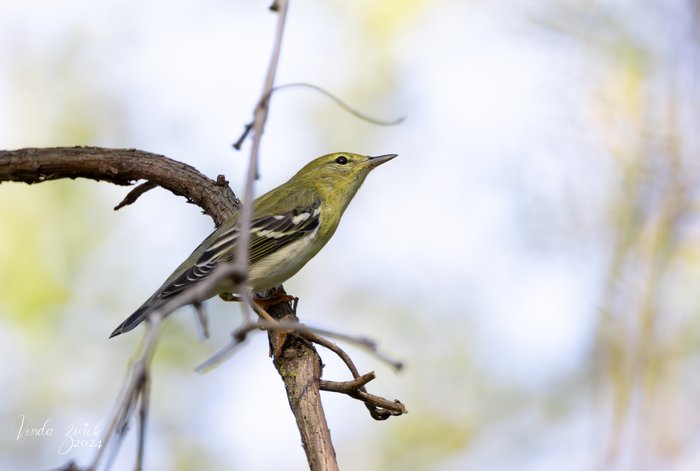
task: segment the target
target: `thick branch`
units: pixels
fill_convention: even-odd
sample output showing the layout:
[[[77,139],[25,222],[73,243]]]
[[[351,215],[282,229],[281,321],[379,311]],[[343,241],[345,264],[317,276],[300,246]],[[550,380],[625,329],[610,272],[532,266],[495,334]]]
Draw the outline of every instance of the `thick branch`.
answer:
[[[192,167],[160,155],[134,149],[118,149],[95,147],[60,147],[56,148],[30,148],[8,151],[0,150],[0,182],[7,181],[25,182],[29,184],[64,178],[85,178],[100,181],[105,181],[120,185],[131,185],[140,180],[145,180],[162,187],[177,195],[185,197],[188,201],[201,207],[218,225],[226,219],[239,207],[240,203],[228,185],[210,179]]]
[[[322,362],[314,347],[308,342],[295,335],[287,335],[283,337],[284,344],[281,349],[281,354],[274,358],[275,365],[284,382],[290,406],[294,414],[311,471],[324,470],[337,470],[338,467],[334,450],[320,397],[319,387],[322,370]],[[289,303],[282,303],[270,307],[269,314],[276,319],[287,322],[298,320]],[[272,345],[279,339],[271,330],[268,334]]]

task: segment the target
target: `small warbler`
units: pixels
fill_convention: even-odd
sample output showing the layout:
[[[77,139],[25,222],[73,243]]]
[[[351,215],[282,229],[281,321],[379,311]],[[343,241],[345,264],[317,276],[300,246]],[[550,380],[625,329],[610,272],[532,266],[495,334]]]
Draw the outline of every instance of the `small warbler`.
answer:
[[[287,182],[256,199],[253,204],[253,216],[251,220],[248,286],[254,292],[260,292],[279,285],[294,275],[321,250],[335,232],[343,213],[370,171],[377,166],[394,158],[396,153],[372,157],[343,152],[325,155],[310,162]],[[239,211],[208,236],[147,301],[112,332],[110,338],[131,330],[176,295],[207,278],[219,263],[232,263],[236,259],[239,230]],[[206,293],[206,299],[220,294],[228,294],[237,290],[232,280],[225,280]]]

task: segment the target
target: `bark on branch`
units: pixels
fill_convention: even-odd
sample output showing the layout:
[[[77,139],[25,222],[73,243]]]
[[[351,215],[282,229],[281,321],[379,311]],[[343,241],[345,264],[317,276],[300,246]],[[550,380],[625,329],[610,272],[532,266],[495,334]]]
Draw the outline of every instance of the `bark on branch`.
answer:
[[[299,336],[291,335],[276,336],[277,332],[269,331],[271,347],[281,339],[280,355],[274,355],[274,364],[284,382],[290,407],[295,417],[310,470],[334,471],[339,469],[329,429],[322,404],[319,389],[322,373],[322,362],[313,345]],[[297,322],[298,319],[289,302],[270,307],[269,313],[273,318],[284,322]]]
[[[97,147],[59,147],[55,148],[27,148],[9,151],[0,150],[0,182],[7,181],[23,182],[30,184],[65,178],[82,178],[109,182],[119,185],[131,185],[142,179],[168,190],[177,195],[186,197],[187,201],[201,207],[205,213],[213,218],[217,226],[238,209],[240,203],[222,176],[215,181],[202,174],[193,167],[160,155],[134,149],[120,149]]]

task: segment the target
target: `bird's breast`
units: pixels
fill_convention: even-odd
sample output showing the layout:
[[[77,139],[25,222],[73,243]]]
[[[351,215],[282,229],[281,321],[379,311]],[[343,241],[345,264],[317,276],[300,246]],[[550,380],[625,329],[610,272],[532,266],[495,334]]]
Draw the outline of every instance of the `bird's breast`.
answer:
[[[315,230],[277,250],[258,261],[250,267],[249,276],[249,283],[254,292],[259,292],[280,285],[299,271],[306,263],[318,250],[314,243],[318,233],[318,226]]]

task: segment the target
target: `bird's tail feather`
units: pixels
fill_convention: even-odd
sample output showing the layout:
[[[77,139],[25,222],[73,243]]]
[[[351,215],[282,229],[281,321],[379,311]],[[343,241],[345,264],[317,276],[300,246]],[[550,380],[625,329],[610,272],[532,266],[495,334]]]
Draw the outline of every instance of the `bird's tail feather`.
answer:
[[[123,333],[130,331],[146,319],[151,312],[160,307],[162,303],[149,303],[147,302],[138,309],[122,322],[111,334],[109,338],[111,338]]]

